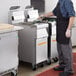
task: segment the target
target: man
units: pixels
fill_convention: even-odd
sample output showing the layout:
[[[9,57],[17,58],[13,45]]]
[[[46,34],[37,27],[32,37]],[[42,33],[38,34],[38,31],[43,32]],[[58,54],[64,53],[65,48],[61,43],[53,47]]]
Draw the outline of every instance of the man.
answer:
[[[54,68],[55,71],[62,71],[64,72],[60,72],[60,76],[68,76],[72,74],[73,74],[73,70],[72,59],[72,49],[71,38],[70,40],[71,36],[71,30],[74,20],[75,16],[75,12],[73,6],[73,4],[71,0],[59,0],[57,4],[57,5],[53,11],[48,13],[41,16],[39,17],[44,17],[55,16],[53,15],[57,16],[57,29],[56,27],[57,32],[56,30],[57,34],[56,32],[57,47],[59,58],[59,66]]]

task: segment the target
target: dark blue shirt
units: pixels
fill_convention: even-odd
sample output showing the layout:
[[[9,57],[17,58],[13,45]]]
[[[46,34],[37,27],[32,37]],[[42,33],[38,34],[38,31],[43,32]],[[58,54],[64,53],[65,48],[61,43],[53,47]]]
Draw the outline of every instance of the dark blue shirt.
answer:
[[[75,13],[72,1],[70,0],[59,0],[58,4],[59,2],[60,4],[60,10],[62,14],[62,16],[67,18],[73,16],[75,16]],[[53,13],[56,17],[56,10],[54,8]],[[55,6],[55,8],[56,8],[56,7]]]

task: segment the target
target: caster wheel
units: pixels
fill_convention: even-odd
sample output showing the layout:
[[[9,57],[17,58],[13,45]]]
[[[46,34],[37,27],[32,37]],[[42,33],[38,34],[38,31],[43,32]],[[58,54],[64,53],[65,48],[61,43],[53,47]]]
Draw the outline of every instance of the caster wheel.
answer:
[[[44,67],[44,66],[43,62],[41,65],[40,63],[40,67]]]
[[[15,73],[11,72],[11,76],[17,76],[17,73],[13,74]]]
[[[59,58],[55,57],[56,61],[58,61],[58,59]]]
[[[35,65],[34,66],[33,64],[32,69],[34,72],[37,68],[37,66]]]
[[[49,59],[47,62],[48,66],[49,65],[51,64],[51,60]]]
[[[52,59],[54,60],[52,61],[57,62],[58,60],[58,58],[56,57]]]

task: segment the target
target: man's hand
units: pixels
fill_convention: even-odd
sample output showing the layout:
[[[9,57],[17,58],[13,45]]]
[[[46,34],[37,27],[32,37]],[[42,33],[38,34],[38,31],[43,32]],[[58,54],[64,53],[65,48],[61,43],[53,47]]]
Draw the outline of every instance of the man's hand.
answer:
[[[39,20],[44,18],[44,15],[40,15],[42,16],[39,16],[38,20],[39,18]]]
[[[67,38],[71,37],[71,30],[67,29],[65,34]]]

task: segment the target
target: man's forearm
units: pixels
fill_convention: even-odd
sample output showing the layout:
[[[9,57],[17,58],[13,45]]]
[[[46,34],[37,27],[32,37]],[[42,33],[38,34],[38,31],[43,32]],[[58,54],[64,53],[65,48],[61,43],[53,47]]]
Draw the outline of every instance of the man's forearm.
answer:
[[[53,16],[55,15],[51,12],[50,12],[46,14],[49,18],[49,16]]]
[[[70,29],[72,28],[74,21],[75,17],[70,17],[68,27],[65,34],[67,38],[71,37],[71,30]]]
[[[55,15],[51,12],[47,13],[42,16],[45,17],[53,16]]]
[[[68,28],[66,28],[70,30],[71,29],[74,22],[75,17],[72,16],[71,18],[70,16]]]

